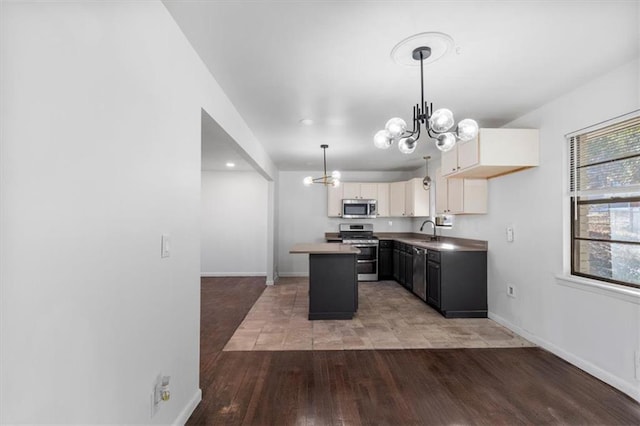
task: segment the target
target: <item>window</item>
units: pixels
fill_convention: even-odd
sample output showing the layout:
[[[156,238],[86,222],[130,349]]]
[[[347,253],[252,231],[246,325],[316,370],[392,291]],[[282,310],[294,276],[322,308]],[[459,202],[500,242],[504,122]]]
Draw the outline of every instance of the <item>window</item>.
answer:
[[[580,132],[569,137],[570,165],[571,222],[571,274],[640,288],[640,114],[635,113],[632,118]]]

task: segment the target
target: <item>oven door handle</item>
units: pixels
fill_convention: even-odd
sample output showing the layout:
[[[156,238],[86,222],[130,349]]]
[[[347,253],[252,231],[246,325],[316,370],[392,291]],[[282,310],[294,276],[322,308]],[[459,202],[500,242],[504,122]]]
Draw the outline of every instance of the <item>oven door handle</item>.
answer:
[[[357,263],[374,263],[378,261],[375,260],[357,260]]]
[[[378,247],[378,244],[349,244],[355,247]]]

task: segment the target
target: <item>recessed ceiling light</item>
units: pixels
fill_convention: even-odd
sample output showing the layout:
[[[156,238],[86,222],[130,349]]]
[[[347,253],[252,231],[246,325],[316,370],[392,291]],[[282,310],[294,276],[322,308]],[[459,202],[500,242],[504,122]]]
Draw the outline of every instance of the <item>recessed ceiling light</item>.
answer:
[[[300,120],[299,123],[303,125],[308,126],[312,125],[314,123],[312,119],[305,118]]]
[[[231,162],[227,162],[226,165],[227,167],[231,168],[235,167],[235,163]]]

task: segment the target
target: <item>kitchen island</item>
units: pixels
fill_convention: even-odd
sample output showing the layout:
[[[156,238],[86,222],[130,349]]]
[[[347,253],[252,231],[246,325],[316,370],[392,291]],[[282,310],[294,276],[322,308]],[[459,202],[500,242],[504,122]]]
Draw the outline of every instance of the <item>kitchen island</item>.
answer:
[[[357,255],[361,250],[348,244],[334,243],[307,243],[305,244],[296,244],[289,252],[293,254],[309,254],[309,320],[334,319],[352,319],[358,307]]]

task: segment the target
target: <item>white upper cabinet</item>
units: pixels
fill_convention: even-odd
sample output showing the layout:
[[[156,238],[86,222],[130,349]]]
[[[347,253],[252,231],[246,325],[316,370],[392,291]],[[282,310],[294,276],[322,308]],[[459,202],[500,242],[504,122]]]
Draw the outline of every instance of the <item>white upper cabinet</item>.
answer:
[[[423,179],[421,178],[415,178],[406,182],[405,187],[405,210],[406,216],[413,217],[425,217],[430,216],[429,209],[430,211],[430,194],[429,190],[425,190],[422,183]]]
[[[459,141],[451,151],[442,154],[441,167],[443,176],[461,178],[488,178],[498,176],[526,168],[534,167],[539,165],[539,141],[537,129],[504,129],[480,129],[477,138],[466,142]]]
[[[360,183],[348,182],[344,182],[342,183],[343,193],[342,198],[347,199],[352,199],[359,198],[360,196]]]
[[[394,182],[389,184],[389,208],[391,217],[401,217],[406,215],[406,211],[405,200],[406,196],[405,189],[405,182]]]
[[[327,188],[327,208],[329,217],[342,217],[342,209],[343,189],[343,185],[341,185],[337,187],[329,186]]]
[[[377,199],[378,195],[378,183],[365,183],[347,182],[342,183],[343,189],[343,199]]]
[[[386,183],[377,183],[377,197],[373,197],[377,199],[377,213],[379,217],[390,217],[390,205],[389,200],[390,188],[389,190],[390,184]]]
[[[380,184],[374,183],[361,183],[360,186],[360,198],[365,199],[378,199],[378,185]]]
[[[425,191],[422,186],[422,178],[416,178],[405,182],[381,183],[363,183],[347,182],[336,188],[327,186],[327,209],[329,217],[342,217],[342,199],[377,199],[377,217],[424,217],[429,216],[429,191]]]
[[[442,176],[440,168],[435,171],[435,199],[436,203],[435,208],[436,214],[482,214],[487,213],[488,183],[487,179],[477,179],[447,178]]]

